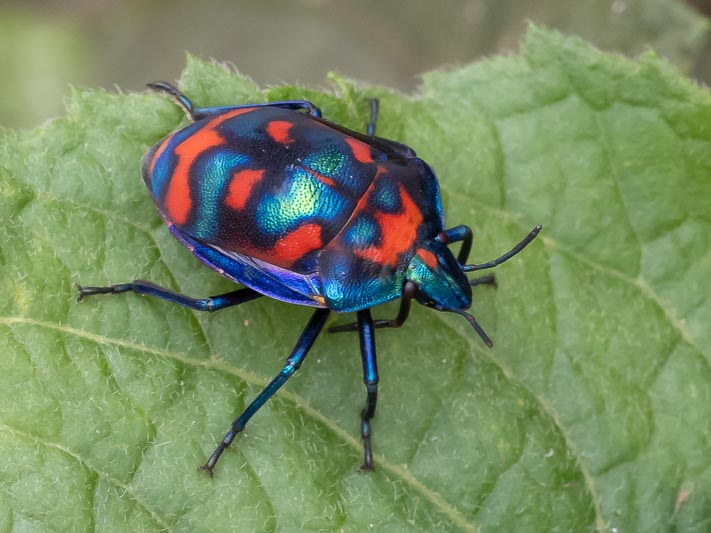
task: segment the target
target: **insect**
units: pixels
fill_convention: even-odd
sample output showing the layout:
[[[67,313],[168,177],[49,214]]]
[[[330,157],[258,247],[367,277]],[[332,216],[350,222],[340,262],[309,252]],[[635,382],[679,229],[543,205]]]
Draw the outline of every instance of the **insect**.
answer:
[[[472,285],[494,282],[492,275],[470,280],[467,273],[492,268],[516,255],[536,237],[542,226],[537,226],[511,250],[491,262],[467,264],[472,244],[472,230],[464,224],[445,230],[439,185],[433,169],[405,145],[375,136],[379,101],[370,100],[370,118],[365,135],[324,119],[318,107],[307,101],[298,100],[197,109],[187,97],[167,82],[155,82],[148,87],[171,96],[193,123],[165,137],[146,153],[142,161],[142,176],[160,213],[174,237],[206,265],[245,287],[223,294],[197,300],[142,280],[102,287],[78,286],[78,301],[92,295],[132,292],[172,302],[194,310],[212,312],[248,302],[262,296],[316,308],[282,369],[236,420],[202,468],[213,476],[216,463],[251,418],[299,368],[332,312],[357,312],[357,322],[330,327],[329,332],[359,331],[366,399],[359,418],[364,457],[362,469],[372,470],[371,421],[376,411],[378,380],[374,331],[378,328],[398,328],[406,322],[413,300],[433,309],[464,316],[489,348],[493,343],[472,315],[467,312],[472,302]],[[400,298],[399,312],[393,319],[372,320],[371,307]],[[456,257],[447,246],[462,242]]]

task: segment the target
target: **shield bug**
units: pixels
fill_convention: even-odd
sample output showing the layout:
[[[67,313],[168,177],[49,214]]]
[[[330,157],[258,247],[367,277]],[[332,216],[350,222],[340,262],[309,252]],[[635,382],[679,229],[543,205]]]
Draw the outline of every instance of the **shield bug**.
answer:
[[[147,152],[142,161],[142,175],[160,214],[176,239],[209,267],[244,287],[231,292],[197,300],[141,280],[103,287],[78,286],[80,300],[92,295],[132,292],[166,300],[194,310],[211,312],[251,301],[264,295],[289,303],[316,308],[282,369],[236,420],[202,468],[212,475],[217,461],[250,419],[301,365],[331,312],[357,312],[357,322],[331,327],[330,332],[359,331],[366,400],[360,415],[364,454],[363,469],[372,469],[371,422],[376,410],[378,379],[374,331],[378,328],[398,328],[406,322],[413,300],[433,309],[464,316],[487,345],[493,344],[471,313],[472,285],[493,282],[493,275],[471,280],[466,274],[493,267],[515,256],[539,234],[538,225],[508,253],[486,263],[466,264],[472,245],[472,230],[466,225],[445,229],[438,181],[432,168],[405,145],[375,136],[378,101],[370,100],[371,115],[365,135],[326,120],[314,103],[300,100],[196,109],[188,97],[166,82],[148,84],[152,89],[171,95],[192,123],[160,141]],[[372,320],[371,307],[400,298],[398,316],[384,320]],[[461,241],[457,256],[447,246]]]

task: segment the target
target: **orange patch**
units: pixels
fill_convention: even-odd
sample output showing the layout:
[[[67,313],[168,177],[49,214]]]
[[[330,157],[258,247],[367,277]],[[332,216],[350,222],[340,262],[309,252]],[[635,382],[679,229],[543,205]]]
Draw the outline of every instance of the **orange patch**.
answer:
[[[283,144],[288,144],[294,141],[289,136],[289,131],[292,126],[292,123],[287,121],[271,121],[268,125],[266,130],[268,135],[278,143]]]
[[[374,215],[382,231],[382,241],[380,246],[374,246],[361,250],[355,250],[356,255],[383,265],[387,265],[394,268],[397,264],[398,256],[410,249],[417,236],[417,230],[423,221],[422,213],[402,185],[398,184],[400,191],[400,196],[403,208],[400,213],[395,214],[378,212]]]
[[[335,182],[330,178],[321,174],[318,172],[308,167],[301,167],[312,176],[321,182],[330,187],[335,187]]]
[[[229,184],[228,194],[225,200],[226,205],[235,209],[242,209],[244,208],[253,188],[263,177],[265,170],[263,169],[254,170],[246,169],[235,173]]]
[[[428,268],[432,269],[432,270],[436,268],[438,264],[438,260],[434,253],[421,248],[417,250],[417,254],[424,262]]]
[[[371,153],[371,149],[369,145],[354,138],[349,137],[345,137],[344,139],[351,149],[356,160],[362,163],[373,163],[373,159]]]
[[[289,233],[278,241],[274,247],[273,251],[275,255],[287,265],[290,265],[307,253],[320,248],[323,244],[321,236],[322,229],[320,225],[311,223],[303,225]]]
[[[202,152],[220,144],[223,139],[217,132],[215,128],[225,121],[253,110],[255,108],[242,108],[227,112],[206,123],[202,128],[179,144],[173,151],[178,158],[178,162],[171,178],[165,200],[165,206],[170,217],[177,225],[184,224],[187,220],[189,212],[192,206],[192,201],[190,197],[189,176],[189,171],[194,161]]]

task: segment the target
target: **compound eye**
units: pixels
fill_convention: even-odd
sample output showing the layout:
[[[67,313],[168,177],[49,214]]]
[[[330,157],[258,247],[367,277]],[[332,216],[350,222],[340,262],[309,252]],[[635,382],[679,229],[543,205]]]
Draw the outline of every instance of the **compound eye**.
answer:
[[[448,235],[444,232],[440,232],[435,238],[434,240],[446,245],[449,243],[449,239]]]

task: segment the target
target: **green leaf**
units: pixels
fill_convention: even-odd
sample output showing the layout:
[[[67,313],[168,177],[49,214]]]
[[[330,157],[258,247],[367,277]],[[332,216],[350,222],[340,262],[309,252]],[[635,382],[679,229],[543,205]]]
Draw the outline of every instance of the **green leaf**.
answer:
[[[124,295],[75,302],[74,283],[107,284],[143,278],[198,297],[228,291],[234,286],[197,262],[163,227],[139,178],[139,158],[149,146],[185,122],[179,109],[162,95],[74,90],[67,116],[30,132],[3,132],[0,142],[0,361],[0,487],[0,530],[239,531],[707,531],[711,524],[711,291],[711,96],[650,53],[635,61],[598,52],[580,41],[532,27],[518,56],[496,57],[474,65],[425,75],[421,94],[412,98],[333,76],[338,95],[290,87],[263,90],[218,66],[190,58],[180,86],[201,106],[305,97],[319,103],[327,117],[362,130],[370,95],[381,98],[379,134],[412,145],[439,173],[449,225],[468,223],[475,231],[474,261],[486,261],[506,250],[537,222],[545,225],[541,238],[518,257],[497,269],[498,288],[476,287],[473,310],[497,345],[488,351],[463,319],[417,307],[404,329],[378,332],[380,396],[374,427],[376,472],[361,474],[358,412],[364,400],[357,335],[322,335],[300,372],[262,409],[220,462],[215,480],[197,470],[237,414],[279,370],[311,311],[265,298],[209,317],[148,298]],[[377,310],[377,316],[392,316],[396,304]]]

